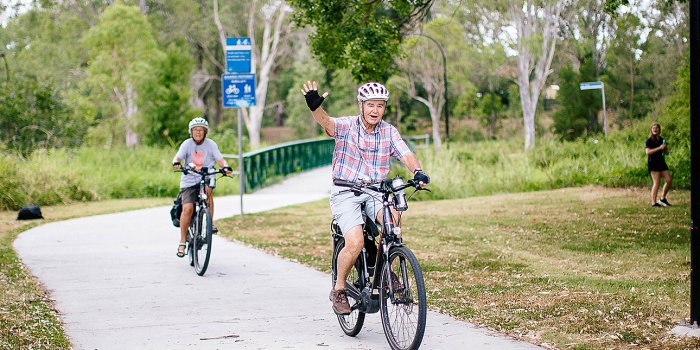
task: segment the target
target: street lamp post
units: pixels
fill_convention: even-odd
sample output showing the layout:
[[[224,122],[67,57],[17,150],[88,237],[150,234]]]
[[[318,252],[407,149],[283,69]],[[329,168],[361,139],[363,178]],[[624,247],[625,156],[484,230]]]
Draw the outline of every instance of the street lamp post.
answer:
[[[448,84],[446,68],[446,57],[443,46],[435,39],[432,37],[422,33],[409,33],[409,35],[413,35],[422,36],[427,38],[434,42],[438,47],[441,53],[443,61],[443,73],[445,96],[445,104],[444,108],[445,114],[446,140],[446,142],[449,146],[449,109],[448,88]]]

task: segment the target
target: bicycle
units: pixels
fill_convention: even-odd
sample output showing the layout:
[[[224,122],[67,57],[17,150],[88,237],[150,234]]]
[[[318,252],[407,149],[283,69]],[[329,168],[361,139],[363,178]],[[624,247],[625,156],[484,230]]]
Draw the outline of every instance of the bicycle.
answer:
[[[346,280],[346,291],[352,312],[348,315],[337,315],[342,330],[349,336],[356,336],[362,328],[366,314],[381,311],[381,317],[384,333],[391,348],[395,350],[419,349],[425,331],[427,306],[425,286],[421,269],[415,256],[409,248],[404,244],[390,208],[394,207],[398,211],[405,211],[407,207],[404,189],[414,187],[417,191],[426,190],[410,179],[404,185],[402,177],[387,179],[377,183],[356,183],[339,180],[334,180],[335,185],[351,188],[342,192],[352,191],[357,195],[365,192],[383,203],[381,228],[377,227],[372,218],[365,217],[363,229],[365,244]],[[340,228],[334,218],[331,224],[331,230],[333,243],[332,274],[332,287],[337,279],[337,258],[345,243]],[[375,239],[378,234],[380,238],[378,247]],[[368,190],[376,191],[381,197],[370,192]]]
[[[187,231],[186,246],[185,251],[189,258],[190,266],[194,267],[196,272],[199,276],[203,276],[207,270],[211,254],[212,236],[213,236],[212,217],[207,201],[207,195],[205,191],[205,184],[211,180],[211,176],[215,176],[222,173],[222,177],[228,177],[224,169],[217,170],[203,167],[199,170],[195,169],[193,163],[175,172],[181,172],[186,175],[191,172],[201,176],[198,185],[198,195],[193,216]]]

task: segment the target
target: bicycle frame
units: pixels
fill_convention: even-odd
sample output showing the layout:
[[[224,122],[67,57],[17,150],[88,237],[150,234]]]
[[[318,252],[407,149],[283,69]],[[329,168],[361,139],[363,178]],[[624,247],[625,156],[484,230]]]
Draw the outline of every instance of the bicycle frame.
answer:
[[[358,291],[358,295],[354,296],[359,302],[352,306],[353,310],[358,309],[362,312],[367,313],[375,313],[379,311],[379,296],[377,292],[380,287],[381,274],[386,273],[388,277],[390,273],[390,266],[384,262],[388,261],[391,248],[404,245],[402,238],[396,234],[395,229],[399,227],[395,225],[393,213],[391,209],[394,205],[392,198],[398,191],[414,185],[410,183],[401,188],[392,190],[384,188],[378,188],[374,186],[365,186],[366,188],[381,193],[382,205],[382,225],[379,229],[380,237],[379,244],[377,248],[377,254],[373,268],[374,274],[370,276],[368,268],[366,247],[363,247],[358,259],[362,259],[362,267],[359,278],[361,282]],[[334,235],[334,248],[343,235],[337,227],[337,231]],[[390,296],[393,302],[394,295],[393,284],[389,283]],[[358,189],[355,184],[353,189],[347,191],[359,191],[375,197],[362,189]],[[363,235],[370,235],[365,223],[363,226]],[[340,182],[335,182],[338,185],[349,187],[350,183]],[[382,183],[382,187],[391,186],[390,184]],[[369,221],[374,225],[374,220],[372,217]],[[386,271],[379,271],[383,266]],[[368,285],[370,290],[366,290]],[[348,290],[349,295],[352,292]]]
[[[213,173],[208,173],[209,169],[207,167],[203,167],[199,172],[193,169],[184,169],[183,173],[184,172],[193,172],[200,175],[200,179],[198,183],[198,197],[195,206],[191,223],[191,225],[194,224],[195,233],[200,228],[196,225],[200,224],[196,218],[197,218],[200,211],[205,208],[208,208],[208,204],[207,197],[205,189],[207,180],[212,176],[216,176],[217,172]]]
[[[197,184],[198,193],[191,219],[189,226],[187,227],[186,242],[187,253],[190,258],[190,265],[195,266],[195,270],[199,276],[204,275],[208,266],[211,252],[212,234],[212,218],[209,209],[208,197],[206,191],[206,183],[214,178],[218,172],[226,176],[226,169],[217,170],[212,172],[209,167],[203,167],[199,170],[193,169],[195,165],[191,165],[180,170],[185,175],[191,172],[199,176],[199,180]],[[206,225],[204,225],[204,220],[206,216]]]

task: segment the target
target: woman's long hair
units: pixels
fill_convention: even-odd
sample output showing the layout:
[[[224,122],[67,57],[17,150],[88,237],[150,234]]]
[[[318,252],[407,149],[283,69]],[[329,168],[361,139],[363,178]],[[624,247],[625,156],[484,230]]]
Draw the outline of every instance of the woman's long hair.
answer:
[[[661,128],[660,124],[656,123],[655,123],[651,125],[651,126],[648,138],[652,140],[655,143],[660,143],[661,141]],[[656,135],[654,135],[652,131],[654,126],[657,126],[659,130],[659,133]]]

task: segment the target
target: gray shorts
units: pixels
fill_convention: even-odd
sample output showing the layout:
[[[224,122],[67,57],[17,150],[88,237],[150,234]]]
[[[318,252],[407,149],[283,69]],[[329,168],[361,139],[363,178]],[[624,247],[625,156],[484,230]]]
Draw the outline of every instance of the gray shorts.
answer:
[[[366,202],[365,210],[365,214],[376,221],[377,216],[381,211],[383,207],[380,193],[376,192],[374,197],[364,193],[356,197],[353,192],[346,192],[342,193],[331,193],[330,205],[333,216],[336,220],[344,236],[349,230],[358,225],[363,225],[365,221],[361,211],[361,204]]]

